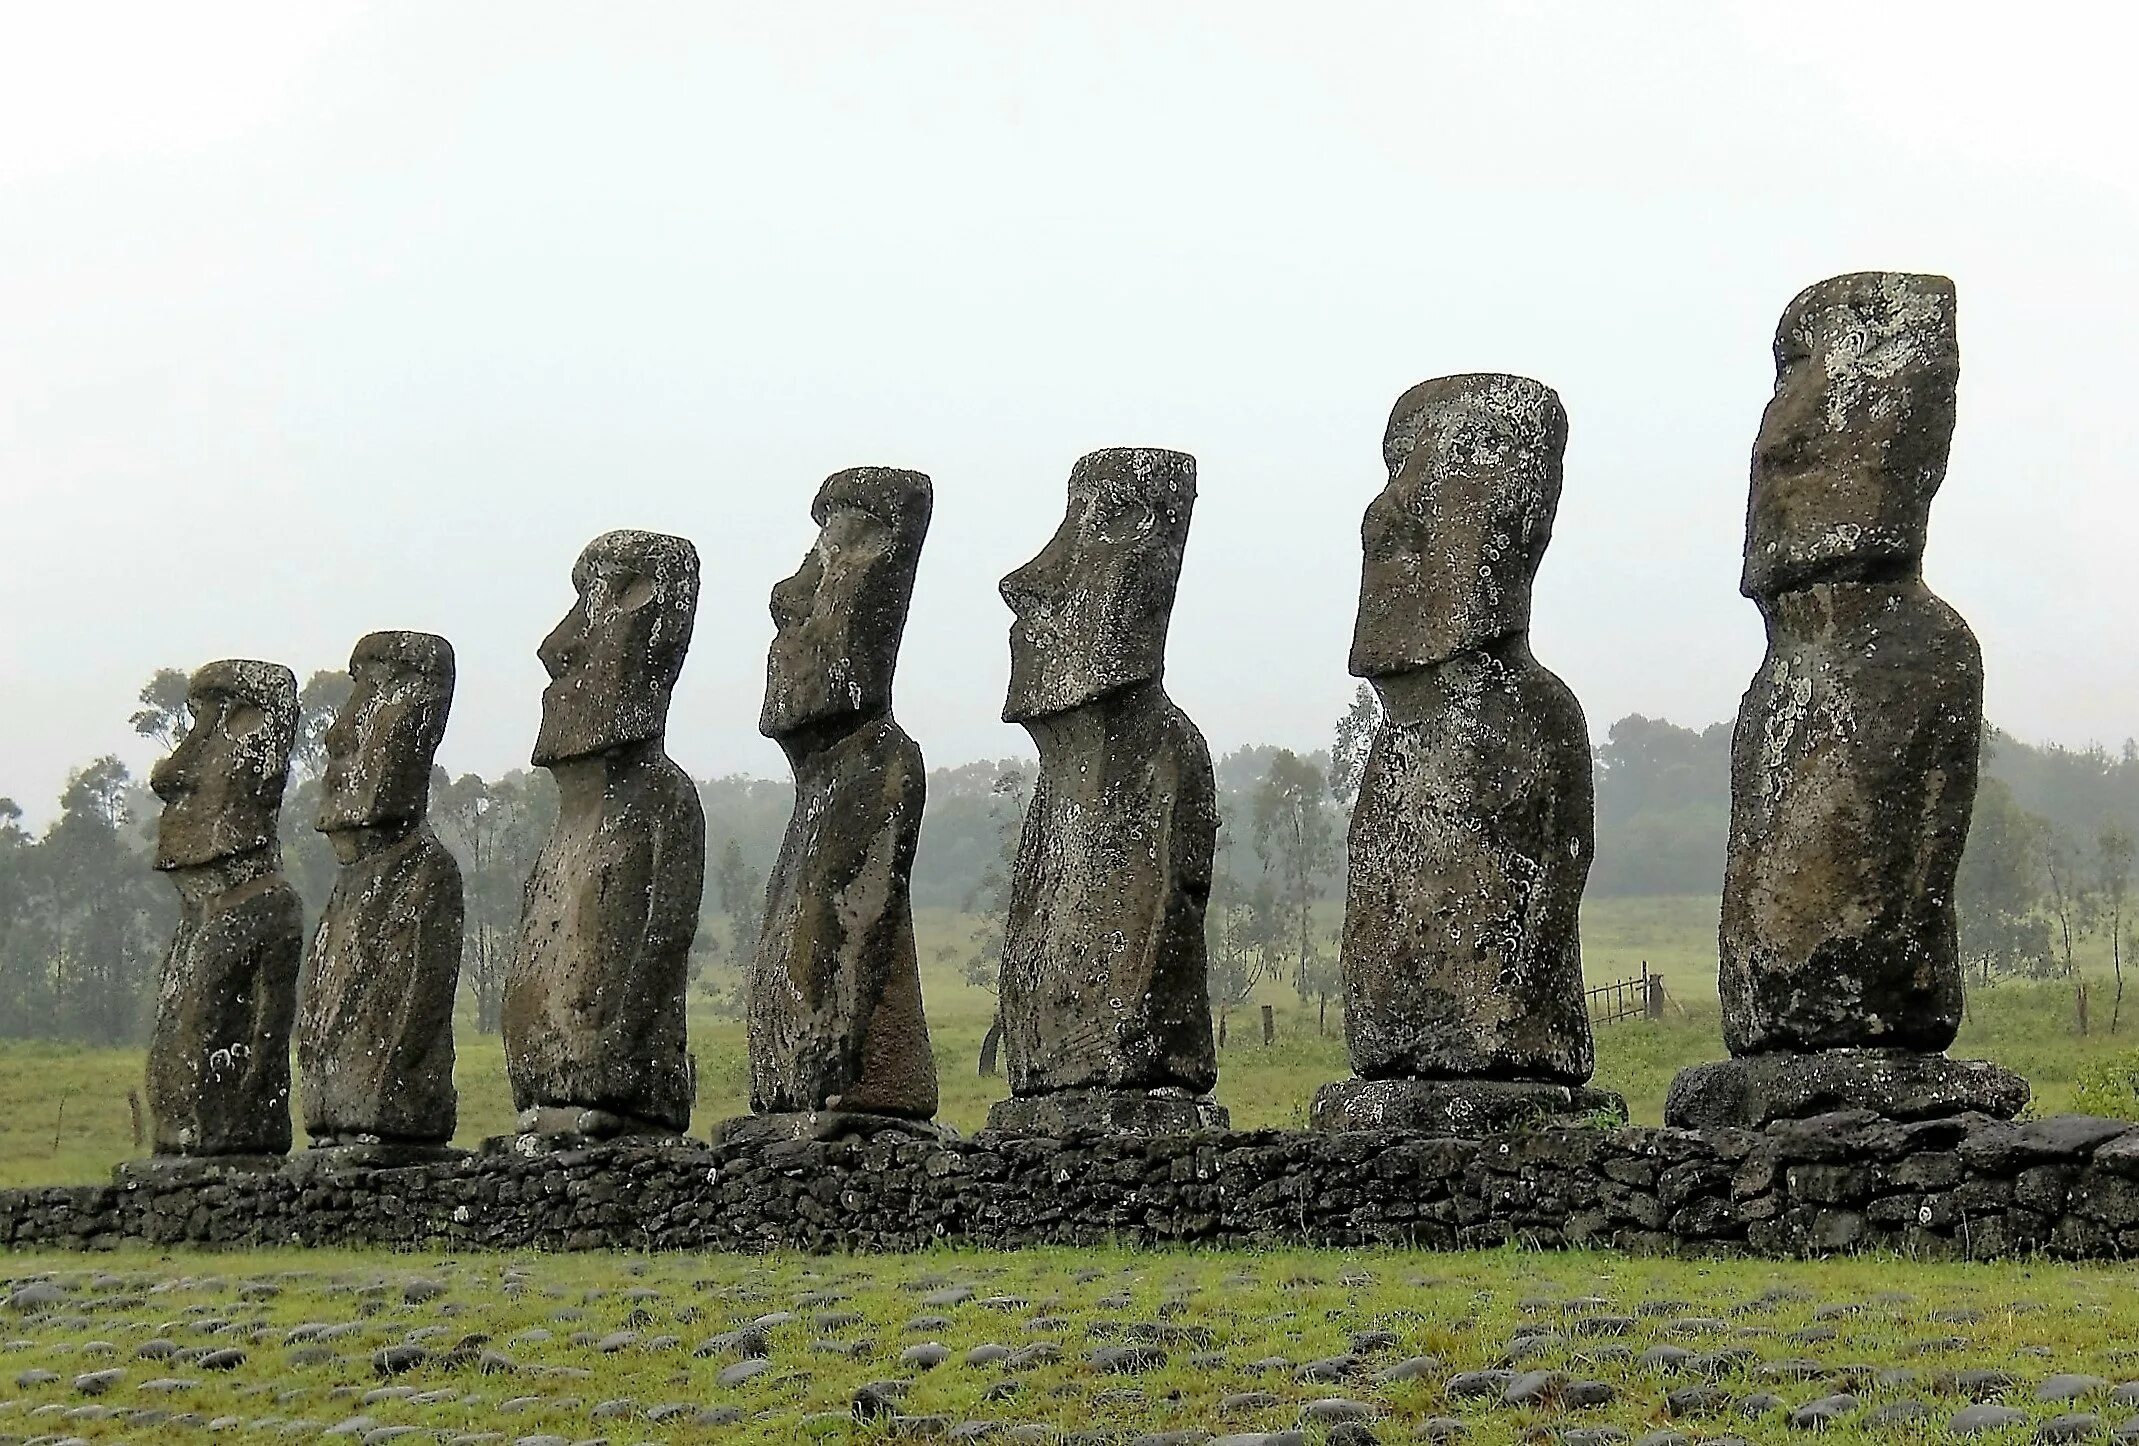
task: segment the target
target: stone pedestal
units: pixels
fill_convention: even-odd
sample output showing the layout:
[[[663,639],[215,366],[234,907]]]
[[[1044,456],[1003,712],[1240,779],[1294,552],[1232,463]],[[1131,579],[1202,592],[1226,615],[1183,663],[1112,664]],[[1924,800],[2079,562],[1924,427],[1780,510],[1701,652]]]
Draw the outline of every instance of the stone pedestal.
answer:
[[[230,1154],[197,1156],[158,1155],[122,1162],[112,1169],[113,1184],[121,1189],[142,1186],[161,1188],[212,1183],[221,1179],[254,1177],[279,1171],[285,1166],[288,1156],[269,1154]]]
[[[469,1152],[440,1143],[378,1140],[351,1140],[331,1143],[315,1142],[311,1147],[288,1156],[284,1164],[285,1173],[301,1180],[320,1174],[357,1170],[390,1169],[452,1162],[469,1157]]]
[[[933,1121],[856,1111],[824,1110],[779,1112],[741,1116],[722,1121],[711,1134],[715,1146],[748,1146],[786,1140],[822,1141],[869,1138],[883,1133],[900,1134],[920,1140],[941,1140],[955,1138],[955,1133]]]
[[[1323,1130],[1398,1129],[1467,1138],[1537,1122],[1569,1123],[1601,1118],[1624,1124],[1628,1114],[1624,1098],[1616,1093],[1584,1086],[1532,1081],[1398,1079],[1376,1080],[1351,1079],[1328,1084],[1317,1090],[1310,1116],[1312,1128]]]
[[[2031,1098],[2027,1080],[1989,1061],[1951,1060],[1943,1055],[1879,1049],[1837,1049],[1805,1054],[1763,1054],[1697,1065],[1680,1072],[1671,1085],[1665,1108],[1665,1123],[1682,1128],[1759,1127],[1775,1120],[1807,1118],[1843,1110],[1867,1110],[1890,1119],[1910,1121],[1970,1112],[2010,1120]]]
[[[1227,1110],[1206,1096],[1170,1088],[1139,1089],[1073,1088],[1036,1096],[1016,1097],[998,1102],[990,1108],[987,1130],[1000,1133],[1063,1137],[1093,1133],[1139,1134],[1152,1135],[1228,1129],[1231,1121]]]

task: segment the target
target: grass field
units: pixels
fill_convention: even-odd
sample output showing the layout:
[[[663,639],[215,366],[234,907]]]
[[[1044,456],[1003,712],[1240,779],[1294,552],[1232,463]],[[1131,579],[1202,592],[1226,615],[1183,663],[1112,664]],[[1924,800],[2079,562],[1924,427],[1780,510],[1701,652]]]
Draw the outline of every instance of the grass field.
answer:
[[[1714,978],[1715,899],[1591,900],[1584,912],[1585,962],[1592,983],[1630,976],[1644,963],[1665,975],[1671,1006],[1664,1020],[1615,1023],[1597,1031],[1598,1083],[1626,1094],[1636,1121],[1657,1122],[1671,1077],[1687,1064],[1723,1056]],[[126,1095],[141,1081],[141,1051],[0,1042],[0,1185],[102,1181],[115,1163],[136,1153]],[[2038,1113],[2053,1113],[2080,1103],[2102,1112],[2132,1113],[2139,1104],[2078,1092],[2083,1075],[2139,1048],[2139,1000],[2118,1037],[2107,1035],[2105,1016],[2086,1039],[2072,1034],[2070,990],[2063,984],[2008,984],[1975,993],[1956,1053],[1994,1059],[2025,1074],[2036,1087]],[[1234,1011],[1216,1093],[1241,1128],[1303,1125],[1315,1087],[1350,1073],[1334,1005],[1325,1032],[1318,1031],[1315,1011],[1281,986],[1267,986],[1257,998],[1277,1008],[1276,1041],[1263,1046],[1255,1006]],[[962,1131],[977,1129],[1005,1084],[975,1072],[979,1047],[994,1010],[993,996],[964,983],[943,952],[963,953],[971,922],[962,916],[926,910],[917,918],[927,1007],[942,1089],[941,1118]],[[746,1057],[741,1023],[699,1009],[690,1022],[701,1078],[694,1130],[747,1109]],[[500,1043],[463,1018],[458,1031],[461,1144],[509,1130],[512,1118]]]
[[[2139,1266],[1933,1265],[1879,1258],[1796,1264],[1654,1260],[1580,1253],[1172,1252],[1098,1249],[893,1257],[526,1255],[480,1258],[327,1251],[0,1257],[0,1279],[46,1279],[59,1288],[0,1310],[0,1431],[98,1440],[187,1440],[209,1424],[251,1440],[285,1436],[342,1441],[864,1441],[931,1436],[966,1440],[1128,1442],[1147,1432],[1275,1433],[1308,1422],[1308,1443],[1447,1439],[1449,1419],[1463,1423],[1466,1444],[1632,1440],[1669,1425],[1701,1438],[1803,1439],[1789,1415],[1821,1400],[1835,1442],[1932,1438],[1973,1400],[2004,1400],[2013,1416],[1982,1442],[2025,1442],[2049,1418],[2091,1413],[2096,1441],[2139,1409]],[[1490,1371],[1547,1373],[1520,1384]]]

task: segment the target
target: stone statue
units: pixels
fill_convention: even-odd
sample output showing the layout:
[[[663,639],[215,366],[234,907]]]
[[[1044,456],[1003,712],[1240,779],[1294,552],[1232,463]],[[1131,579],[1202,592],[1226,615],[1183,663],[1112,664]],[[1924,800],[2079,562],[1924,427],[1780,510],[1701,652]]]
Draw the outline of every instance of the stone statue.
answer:
[[[352,693],[325,735],[326,765],[317,827],[331,842],[342,868],[315,931],[302,984],[297,1047],[303,1120],[315,1146],[374,1164],[440,1155],[456,1125],[452,1016],[460,968],[464,910],[460,869],[425,821],[434,755],[444,734],[456,679],[453,649],[445,638],[419,632],[378,632],[359,640],[350,659]]]
[[[578,601],[538,649],[550,678],[532,762],[551,771],[561,795],[559,819],[526,884],[520,931],[506,977],[501,1027],[522,1135],[582,1138],[681,1134],[688,1122],[696,1085],[686,1039],[687,958],[697,925],[704,870],[704,819],[694,783],[662,750],[669,703],[692,634],[699,583],[697,550],[684,538],[618,530],[590,542],[573,569]]]
[[[163,966],[147,1064],[146,1089],[158,1156],[269,1157],[284,1155],[291,1143],[289,1041],[303,941],[301,899],[282,875],[277,826],[296,726],[296,685],[291,670],[273,663],[225,659],[195,671],[187,689],[192,724],[175,749],[151,772],[151,787],[162,802],[154,866],[170,876],[181,898],[180,920]]]
[[[1477,1134],[1541,1114],[1625,1113],[1620,1098],[1584,1087],[1594,1067],[1581,964],[1579,910],[1593,849],[1591,764],[1585,717],[1569,688],[1529,652],[1532,581],[1548,543],[1561,487],[1567,415],[1553,390],[1525,377],[1478,373],[1425,381],[1397,400],[1384,441],[1389,482],[1367,508],[1362,526],[1364,561],[1350,671],[1376,689],[1384,714],[1366,761],[1348,840],[1349,884],[1340,950],[1349,1050],[1357,1077],[1319,1090],[1311,1117],[1318,1128],[1397,1127]]]
[[[1058,1135],[1083,1129],[1153,1133],[1224,1126],[1227,1114],[1206,1097],[1217,1076],[1208,998],[1205,922],[1217,823],[1214,779],[1205,741],[1162,687],[1163,651],[1195,495],[1195,460],[1175,451],[1123,448],[1090,453],[1069,477],[1067,516],[1040,555],[1004,579],[1000,591],[1015,616],[1005,720],[1025,725],[1040,751],[1039,778],[1020,834],[1005,924],[1000,989],[1012,1097],[990,1110],[990,1129]]]
[[[1929,506],[1947,467],[1958,373],[1954,286],[1945,277],[1863,272],[1821,282],[1797,296],[1783,316],[1774,347],[1778,378],[1755,444],[1741,592],[1761,608],[1768,652],[1740,707],[1732,749],[1732,814],[1721,921],[1720,995],[1730,1061],[1690,1068],[1674,1083],[1666,1114],[1675,1124],[1748,1124],[1853,1106],[1908,1118],[1972,1110],[2010,1117],[2028,1098],[2025,1082],[1991,1065],[1945,1059],[1961,1018],[1962,986],[1952,892],[1976,793],[1983,685],[1979,647],[1965,622],[1921,581]]]
[[[777,630],[768,657],[760,731],[780,744],[795,774],[796,803],[769,886],[748,992],[748,1037],[753,1117],[726,1122],[723,1140],[764,1134],[820,1138],[892,1128],[926,1131],[939,1097],[922,1001],[910,901],[910,875],[921,824],[926,774],[919,749],[891,716],[892,681],[932,502],[931,481],[921,473],[857,467],[826,479],[811,508],[820,536],[795,573],[773,588],[770,609]]]

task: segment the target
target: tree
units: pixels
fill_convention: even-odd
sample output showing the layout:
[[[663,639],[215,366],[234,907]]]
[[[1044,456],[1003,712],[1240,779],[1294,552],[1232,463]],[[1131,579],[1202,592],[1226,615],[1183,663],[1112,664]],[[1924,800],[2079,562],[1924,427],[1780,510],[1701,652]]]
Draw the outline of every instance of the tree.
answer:
[[[1329,786],[1332,797],[1341,805],[1349,806],[1356,797],[1362,782],[1368,754],[1383,717],[1379,696],[1370,685],[1362,682],[1357,687],[1351,703],[1336,725],[1329,772]]]
[[[346,671],[320,670],[312,673],[297,698],[298,712],[292,756],[293,764],[303,778],[315,778],[323,772],[326,759],[325,736],[353,691],[353,680]]]
[[[2102,912],[2106,915],[2111,948],[2114,990],[2110,1031],[2113,1036],[2120,1028],[2124,981],[2121,959],[2124,905],[2129,886],[2134,850],[2133,834],[2120,825],[2111,822],[2102,828],[2097,840],[2099,871],[2096,886]]]
[[[1254,801],[1253,824],[1255,847],[1266,873],[1276,873],[1277,895],[1296,943],[1294,986],[1303,1002],[1313,993],[1321,994],[1320,1017],[1325,1019],[1329,980],[1315,969],[1319,950],[1313,929],[1312,910],[1318,894],[1317,880],[1333,855],[1334,834],[1325,773],[1289,750],[1276,752]]]
[[[1267,876],[1248,889],[1227,862],[1228,850],[1220,844],[1206,919],[1209,963],[1208,980],[1211,999],[1218,1014],[1218,1040],[1221,1046],[1226,1042],[1230,1011],[1248,1002],[1258,984],[1280,974],[1286,927],[1279,910],[1275,889]]]
[[[1975,966],[1982,984],[1988,986],[1998,974],[2046,975],[2054,970],[2050,925],[2041,913],[2045,891],[2041,843],[2048,823],[2018,806],[2009,787],[1997,778],[1983,778],[1978,792],[1973,820],[1959,870],[1955,894],[1962,960]]]
[[[138,692],[137,699],[143,706],[129,717],[130,724],[138,735],[156,740],[167,750],[173,748],[186,731],[190,721],[187,699],[189,680],[188,674],[176,668],[162,668],[157,670]]]
[[[524,888],[538,854],[554,826],[559,801],[549,774],[515,770],[492,782],[470,773],[451,781],[433,783],[430,821],[462,867],[465,913],[461,980],[474,1000],[478,1033],[499,1032],[505,975],[522,908]]]
[[[1020,834],[1032,783],[1023,768],[1011,767],[999,772],[992,786],[990,814],[995,837],[994,855],[969,888],[962,905],[964,911],[977,917],[963,971],[967,984],[1000,995],[1000,967],[1010,906],[1011,885]],[[1005,1027],[999,1003],[981,1047],[977,1072],[983,1077],[993,1077]]]
[[[743,1017],[748,1011],[750,969],[764,910],[766,878],[751,865],[739,839],[730,835],[722,845],[709,872],[726,937],[725,948],[716,943],[711,931],[701,928],[693,947],[694,970],[702,975],[709,963],[723,965],[722,977],[701,977],[701,989],[718,1013],[730,1017]]]
[[[2046,890],[2045,899],[2055,931],[2064,977],[2071,981],[2074,991],[2076,1032],[2087,1034],[2089,1026],[2087,988],[2075,957],[2074,942],[2089,932],[2093,924],[2096,903],[2090,880],[2082,870],[2079,852],[2063,829],[2054,826],[2044,831],[2040,844]]]

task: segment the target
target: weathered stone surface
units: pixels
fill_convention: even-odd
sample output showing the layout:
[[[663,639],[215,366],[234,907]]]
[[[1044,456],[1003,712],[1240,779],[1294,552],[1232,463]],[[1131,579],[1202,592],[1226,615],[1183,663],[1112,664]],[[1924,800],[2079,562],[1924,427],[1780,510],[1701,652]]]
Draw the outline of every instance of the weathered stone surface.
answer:
[[[296,722],[296,687],[292,672],[278,664],[229,659],[202,666],[188,683],[189,731],[151,774],[151,787],[163,803],[154,865],[170,876],[180,895],[181,916],[164,963],[147,1061],[146,1092],[158,1155],[213,1156],[279,1155],[290,1147],[289,1039],[303,939],[300,899],[282,875],[276,829]]]
[[[1144,1089],[1077,1088],[1001,1101],[991,1108],[987,1128],[993,1132],[1065,1138],[1091,1134],[1171,1134],[1227,1128],[1229,1113],[1208,1098],[1185,1089],[1162,1088]]]
[[[1830,1050],[1807,1054],[1769,1054],[1696,1065],[1678,1073],[1666,1098],[1665,1117],[1668,1124],[1690,1128],[1729,1126],[1756,1127],[1777,1120],[1809,1118],[1840,1110],[1867,1110],[1894,1120],[1918,1120],[1966,1111],[2010,1119],[2028,1102],[2030,1091],[2026,1080],[1988,1061],[1951,1061],[1942,1055],[1876,1050]]]
[[[501,1022],[509,1074],[523,1130],[545,1134],[618,1134],[680,1131],[686,1128],[695,1091],[684,1012],[688,952],[696,929],[704,870],[704,820],[695,787],[662,749],[669,699],[687,650],[695,617],[699,571],[696,549],[683,538],[621,530],[590,542],[573,570],[578,601],[538,650],[550,678],[533,761],[551,772],[559,787],[560,815],[527,884],[519,934],[507,974]]]
[[[460,968],[464,906],[459,867],[425,821],[433,759],[446,727],[456,677],[453,651],[446,639],[425,633],[389,632],[366,635],[351,653],[351,695],[325,736],[326,762],[318,827],[330,838],[342,866],[315,932],[302,981],[297,1037],[300,1096],[306,1130],[317,1144],[436,1143],[451,1138],[457,1117],[452,1015]]]
[[[1952,890],[1974,800],[1982,713],[1981,653],[1965,624],[1918,576],[1929,504],[1944,474],[1958,367],[1951,282],[1935,277],[1860,273],[1810,287],[1786,312],[1776,342],[1778,381],[1755,447],[1742,590],[1761,606],[1769,651],[1742,703],[1733,743],[1733,810],[1721,925],[1721,987],[1726,1042],[1734,1055],[1876,1047],[1938,1052],[1952,1042],[1962,1007]]]
[[[1466,1136],[1509,1129],[1543,1118],[1599,1116],[1625,1121],[1627,1114],[1624,1098],[1610,1091],[1538,1081],[1411,1079],[1351,1080],[1335,1081],[1317,1090],[1310,1119],[1315,1128],[1330,1130],[1395,1129]]]
[[[1365,559],[1350,667],[1381,695],[1385,717],[1370,750],[1350,831],[1348,892],[1341,949],[1352,1065],[1363,1079],[1493,1079],[1582,1085],[1594,1067],[1580,963],[1579,904],[1592,856],[1592,792],[1586,721],[1570,690],[1528,652],[1531,583],[1548,541],[1561,483],[1567,420],[1556,394],[1534,380],[1475,374],[1428,381],[1399,398],[1384,446],[1393,474],[1361,525]],[[1322,1116],[1339,1128],[1355,1117],[1335,1094]],[[1382,1095],[1350,1092],[1366,1109]]]
[[[1074,1089],[1206,1093],[1217,1078],[1206,975],[1205,917],[1217,825],[1215,787],[1206,742],[1162,686],[1164,644],[1195,495],[1195,461],[1185,454],[1149,449],[1114,449],[1086,455],[1072,469],[1065,520],[1039,556],[1004,579],[1000,590],[1015,616],[1005,721],[1024,724],[1039,748],[1040,774],[1020,833],[1004,935],[1001,992],[1009,1082],[1021,1100]],[[1022,1128],[1032,1111],[1012,1101],[990,1118],[1005,1129]]]
[[[818,1111],[928,1119],[937,1107],[937,1084],[922,1003],[910,903],[910,875],[924,808],[925,770],[920,750],[890,715],[892,682],[915,574],[932,507],[932,484],[921,473],[863,467],[835,474],[823,484],[811,508],[820,536],[796,572],[773,589],[771,608],[777,632],[769,653],[761,731],[781,744],[795,773],[797,802],[768,886],[765,911],[753,961],[747,1016],[752,1109],[810,1120]]]

